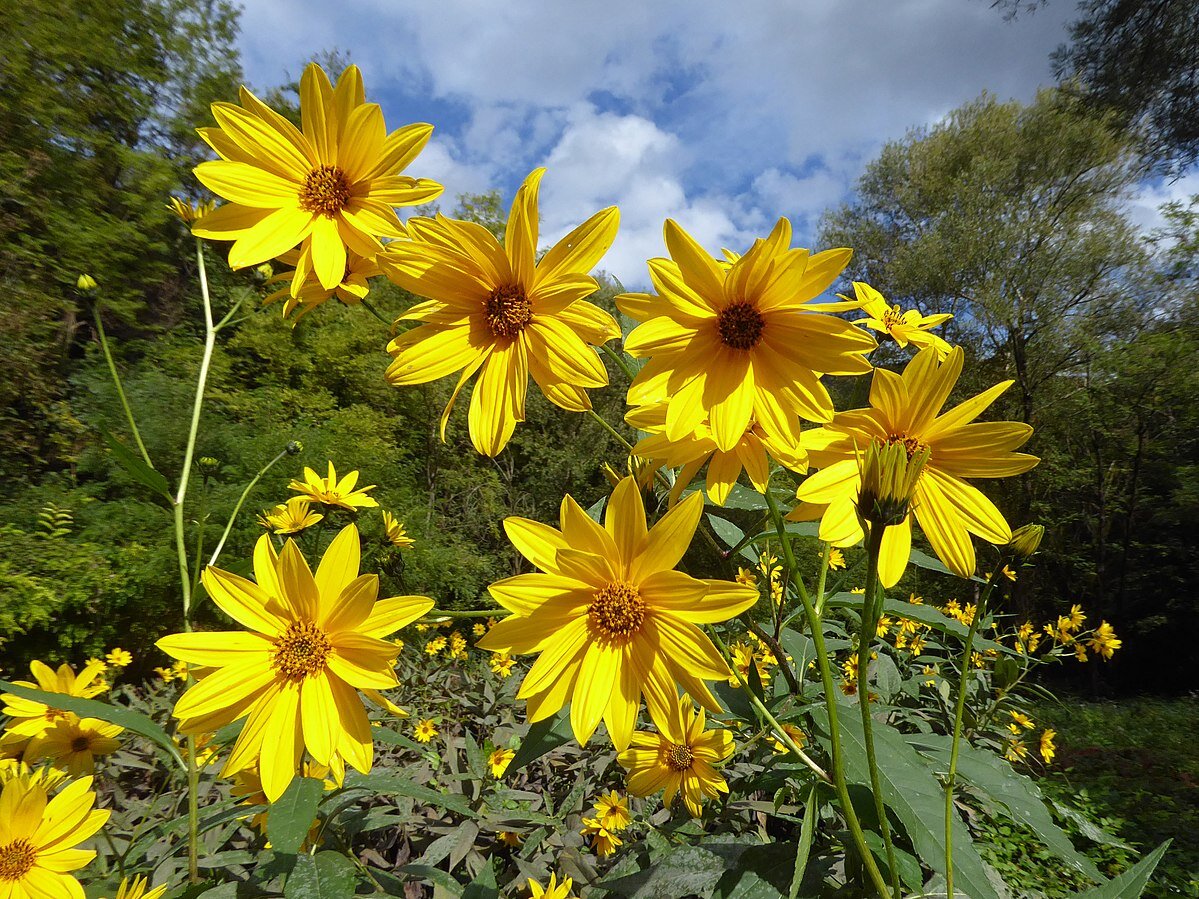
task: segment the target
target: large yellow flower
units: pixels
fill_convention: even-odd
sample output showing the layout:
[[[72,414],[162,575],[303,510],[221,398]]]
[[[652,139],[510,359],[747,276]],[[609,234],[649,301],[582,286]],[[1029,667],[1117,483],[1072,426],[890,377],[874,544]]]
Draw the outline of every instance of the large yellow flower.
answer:
[[[483,226],[438,216],[436,220],[414,219],[407,223],[412,240],[392,242],[378,260],[385,273],[405,289],[430,299],[413,307],[400,318],[424,323],[393,340],[388,349],[394,357],[386,378],[395,386],[424,383],[461,370],[460,378],[441,419],[441,436],[458,393],[473,374],[480,373],[470,399],[469,431],[476,450],[492,458],[505,447],[518,421],[524,421],[528,380],[531,376],[551,402],[573,412],[592,408],[585,389],[607,385],[607,371],[593,348],[621,334],[612,316],[584,300],[599,284],[589,274],[614,240],[620,219],[616,207],[604,208],[568,234],[538,260],[538,188],[545,169],[536,169],[524,180],[510,211],[503,247]]]
[[[218,607],[249,631],[184,633],[165,637],[156,644],[175,659],[216,669],[186,691],[173,709],[184,734],[208,733],[243,717],[247,719],[222,773],[227,777],[258,762],[265,794],[274,802],[295,776],[305,748],[315,761],[328,767],[338,755],[363,773],[372,768],[373,748],[368,717],[356,690],[373,691],[398,686],[392,665],[399,648],[383,638],[431,610],[433,600],[411,595],[377,601],[378,576],[359,575],[360,549],[358,530],[350,524],[331,542],[314,576],[293,540],[289,540],[277,557],[269,537],[260,537],[253,556],[256,583],[211,566],[204,571],[203,584]]]
[[[658,729],[657,733],[639,731],[635,733],[630,747],[617,755],[618,763],[628,771],[628,790],[636,796],[648,796],[664,790],[663,805],[669,808],[676,795],[681,794],[688,812],[694,817],[701,816],[704,797],[716,799],[720,793],[728,793],[727,783],[714,767],[733,754],[734,743],[731,733],[726,729],[705,730],[706,718],[703,708],[696,711],[689,696],[684,695],[666,717],[654,719]]]
[[[857,299],[868,316],[866,319],[856,320],[854,324],[887,334],[902,348],[910,344],[918,348],[932,347],[936,349],[939,359],[944,359],[952,347],[942,338],[929,331],[952,318],[953,314],[941,313],[925,316],[915,309],[904,311],[896,304],[889,304],[880,292],[864,282],[855,282],[853,284]]]
[[[561,530],[525,518],[506,518],[505,529],[514,546],[542,572],[519,575],[491,584],[490,594],[514,615],[494,625],[478,645],[487,650],[515,653],[540,653],[521,685],[518,698],[527,699],[529,720],[543,720],[570,701],[572,729],[579,743],[587,743],[602,718],[616,747],[624,749],[631,740],[642,695],[652,715],[663,718],[677,697],[677,682],[713,712],[720,708],[703,681],[728,679],[730,670],[697,624],[723,622],[748,609],[758,598],[757,590],[725,581],[696,579],[674,570],[689,545],[702,513],[703,497],[693,493],[648,530],[641,493],[632,477],[621,480],[608,502],[603,526],[598,525],[570,496],[564,497],[560,514]]]
[[[288,490],[294,490],[313,501],[329,506],[334,506],[351,511],[361,508],[373,508],[378,506],[378,502],[366,493],[375,488],[375,484],[357,488],[359,473],[356,469],[339,479],[333,463],[329,460],[327,477],[321,478],[312,468],[304,467],[304,480],[293,479],[288,486]]]
[[[96,678],[104,671],[105,664],[99,661],[89,664],[77,675],[71,666],[64,663],[55,671],[40,661],[34,660],[29,667],[37,683],[26,681],[13,681],[19,686],[81,698],[92,698],[108,689],[107,683]],[[60,721],[78,721],[77,716],[73,713],[51,707],[41,702],[6,693],[0,696],[4,704],[0,711],[11,719],[7,725],[5,733],[17,738],[30,738],[53,726]]]
[[[219,127],[198,130],[221,159],[201,163],[194,172],[203,185],[230,202],[201,218],[192,228],[197,237],[235,241],[228,256],[231,268],[251,267],[299,246],[291,293],[296,297],[312,271],[325,289],[335,289],[344,279],[348,249],[369,259],[383,248],[379,237],[401,237],[404,233],[393,207],[425,203],[439,196],[443,186],[431,180],[398,175],[419,153],[432,135],[432,125],[414,123],[387,134],[380,106],[366,103],[361,74],[356,66],[347,66],[334,89],[321,67],[311,63],[302,75],[300,90],[302,128],[298,129],[243,87],[240,93],[241,104],[215,103],[211,109]]]
[[[657,294],[623,294],[617,301],[622,311],[641,322],[625,343],[630,355],[650,358],[634,380],[628,396],[631,406],[667,400],[666,437],[680,441],[709,418],[713,438],[721,451],[732,452],[754,419],[771,438],[786,443],[793,437],[795,414],[820,423],[832,418],[833,402],[819,379],[821,373],[853,375],[871,371],[863,355],[876,347],[874,339],[846,322],[822,312],[855,307],[856,302],[815,304],[809,302],[829,287],[849,261],[850,250],[832,250],[810,256],[807,250],[790,248],[791,227],[781,218],[767,238],[757,240],[747,253],[722,265],[671,219],[665,223],[665,242],[673,258],[650,259],[649,270]]]
[[[790,520],[821,519],[819,538],[838,546],[850,546],[863,538],[855,507],[860,488],[859,455],[873,440],[886,444],[903,443],[910,456],[927,448],[931,453],[916,485],[911,512],[901,524],[886,528],[880,561],[880,578],[886,587],[898,582],[909,559],[913,515],[941,561],[959,576],[970,577],[976,568],[971,533],[1000,546],[1011,541],[1011,528],[992,502],[964,479],[1014,476],[1030,470],[1040,459],[1012,451],[1026,442],[1032,434],[1031,425],[1015,422],[974,422],[1013,382],[1006,380],[938,416],[960,375],[965,357],[961,347],[954,347],[943,363],[938,363],[935,347],[920,350],[900,374],[876,368],[870,392],[870,408],[839,413],[826,427],[806,434],[811,462],[821,470],[802,482],[796,496],[803,502],[788,516]]]
[[[109,818],[110,811],[93,809],[96,797],[91,791],[92,777],[85,777],[69,784],[50,800],[43,785],[26,778],[17,778],[6,783],[0,796],[0,895],[7,899],[85,899],[80,883],[68,873],[88,865],[95,857],[95,851],[73,848],[95,834]]]
[[[48,760],[56,767],[66,770],[73,776],[91,775],[94,771],[96,756],[110,754],[120,748],[120,741],[115,739],[125,728],[98,719],[90,718],[79,719],[73,715],[71,719],[62,719],[33,737],[24,751],[24,759],[30,762]]]

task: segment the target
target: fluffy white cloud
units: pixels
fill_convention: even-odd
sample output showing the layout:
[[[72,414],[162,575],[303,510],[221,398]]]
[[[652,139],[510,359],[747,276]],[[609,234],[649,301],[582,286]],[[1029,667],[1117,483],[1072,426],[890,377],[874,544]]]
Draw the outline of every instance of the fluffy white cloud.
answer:
[[[1164,225],[1164,219],[1161,213],[1161,207],[1170,203],[1188,204],[1192,198],[1199,196],[1199,171],[1192,172],[1174,181],[1159,181],[1143,185],[1140,191],[1130,199],[1127,209],[1128,214],[1133,223],[1147,233]]]

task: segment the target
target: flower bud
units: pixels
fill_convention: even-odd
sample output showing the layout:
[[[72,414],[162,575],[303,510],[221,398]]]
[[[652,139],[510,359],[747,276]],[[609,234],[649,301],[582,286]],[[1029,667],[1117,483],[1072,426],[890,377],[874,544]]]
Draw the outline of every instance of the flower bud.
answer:
[[[859,459],[861,482],[858,504],[858,515],[872,525],[887,526],[900,524],[906,519],[917,483],[930,454],[926,446],[914,444],[910,447],[906,441],[886,442],[874,439]]]
[[[1032,556],[1038,549],[1044,534],[1044,527],[1036,524],[1026,524],[1015,530],[1009,543],[1008,548],[1016,558],[1026,559]]]
[[[288,442],[286,448],[286,452],[290,455],[299,455],[303,450],[303,445],[299,440]]]
[[[76,283],[77,288],[82,291],[92,291],[96,289],[98,285],[94,278],[87,274],[80,274]]]

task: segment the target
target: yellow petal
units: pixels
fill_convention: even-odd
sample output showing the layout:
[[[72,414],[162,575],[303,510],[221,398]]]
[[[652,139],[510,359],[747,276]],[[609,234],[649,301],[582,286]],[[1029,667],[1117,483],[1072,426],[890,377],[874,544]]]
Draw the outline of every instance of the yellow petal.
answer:
[[[914,505],[915,516],[936,554],[947,567],[960,577],[967,578],[974,574],[976,557],[969,534],[953,506],[932,478],[922,477],[917,487]]]
[[[545,168],[538,168],[529,174],[518,190],[512,206],[506,227],[504,244],[516,282],[528,289],[534,284],[534,274],[538,237],[538,203],[539,183],[545,172]]]
[[[544,256],[537,265],[535,289],[566,273],[588,273],[595,267],[614,241],[619,227],[619,209],[613,206],[599,211],[558,241]]]
[[[376,638],[384,638],[421,617],[431,610],[435,604],[434,600],[423,596],[399,596],[376,601],[368,618],[357,629],[359,633]]]
[[[590,738],[606,710],[620,674],[622,649],[611,642],[592,642],[586,649],[576,682],[571,707],[571,724],[576,740],[584,746]]]
[[[220,609],[243,626],[270,637],[277,637],[286,625],[268,610],[267,606],[272,597],[259,585],[231,573],[209,566],[202,573],[202,581],[209,595]],[[264,535],[263,540],[270,540]]]
[[[300,709],[304,744],[314,759],[322,765],[328,765],[337,745],[340,721],[329,680],[324,671],[319,671],[304,679],[300,686]]]
[[[316,220],[312,214],[297,208],[281,208],[273,211],[247,232],[239,236],[229,251],[228,261],[231,268],[238,269],[256,265],[269,260],[305,241]]]
[[[274,702],[264,737],[259,767],[263,791],[272,804],[285,792],[298,770],[304,745],[301,733],[301,725],[299,709],[299,688],[296,684],[288,683],[283,686]]]
[[[298,209],[299,183],[252,164],[220,160],[202,162],[194,171],[198,179],[218,196],[245,206],[267,209],[291,208]]]
[[[317,621],[320,609],[320,596],[315,580],[309,567],[294,540],[288,539],[279,556],[277,568],[282,588],[282,597],[295,620],[302,621]]]
[[[506,346],[496,345],[482,368],[482,372],[472,391],[468,418],[469,432],[476,450],[485,456],[494,457],[502,451],[511,437],[517,422],[524,420],[524,404],[528,381],[528,368],[524,341],[514,340]]]
[[[910,516],[898,525],[887,527],[883,535],[879,561],[879,576],[883,586],[889,588],[895,585],[902,576],[910,557],[911,541],[911,520]]]
[[[327,548],[319,564],[315,577],[315,581],[323,606],[328,607],[339,597],[344,589],[358,577],[361,554],[358,529],[350,523],[336,535]],[[346,491],[352,490],[353,484]]]
[[[690,544],[702,514],[703,498],[698,493],[694,493],[678,504],[659,520],[644,536],[641,551],[634,559],[629,573],[634,584],[638,584],[656,572],[671,570],[678,565]],[[640,494],[637,490],[637,501],[640,502]],[[644,517],[642,513],[642,526],[644,526]]]
[[[630,576],[630,568],[641,550],[647,535],[645,511],[640,489],[632,477],[626,477],[620,481],[612,493],[605,511],[605,529],[613,539],[617,549],[618,575],[626,578]]]

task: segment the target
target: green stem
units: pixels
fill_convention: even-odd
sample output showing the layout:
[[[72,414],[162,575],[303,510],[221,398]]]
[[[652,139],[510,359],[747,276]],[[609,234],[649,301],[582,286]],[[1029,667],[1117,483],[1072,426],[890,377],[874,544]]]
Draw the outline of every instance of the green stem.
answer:
[[[832,546],[830,543],[824,543],[821,555],[821,565],[816,592],[816,608],[818,613],[822,616],[824,611],[827,577]]]
[[[863,604],[861,627],[858,649],[857,678],[857,691],[872,792],[895,898],[900,899],[901,895],[898,873],[885,805],[883,800],[874,740],[869,694],[869,673],[870,652],[876,636],[878,613],[882,606],[879,588],[878,568],[885,525],[871,524],[867,541],[868,565]]]
[[[394,323],[381,314],[375,307],[364,298],[362,298],[359,303],[377,319],[383,323],[388,329],[390,334],[394,326]]]
[[[426,621],[447,618],[470,618],[506,616],[506,610],[499,608],[491,608],[493,609],[470,610],[433,610],[421,619]]]
[[[606,343],[599,348],[615,363],[630,381],[634,379],[636,374],[629,365],[623,355],[617,352]]]
[[[219,557],[228,538],[237,517],[249,494],[265,474],[289,452],[285,448],[259,470],[242,492],[228,520],[222,535],[209,560],[207,565],[214,565]]]
[[[588,414],[603,427],[631,453],[633,452],[633,447],[626,438],[622,435],[609,423],[593,409],[589,409]]]
[[[830,751],[834,786],[857,852],[879,896],[887,897],[889,889],[868,847],[858,818],[852,804],[845,775],[843,746],[841,740],[834,681],[824,640],[822,622],[801,579],[796,576],[795,583],[808,620],[824,691],[829,725]],[[774,497],[767,491],[765,495],[784,553],[794,571],[794,559],[783,520]]]
[[[777,660],[778,666],[788,684],[789,690],[792,694],[797,696],[802,692],[796,675],[787,661],[786,652],[775,638],[760,627],[747,612],[741,617],[748,629],[766,644]]]
[[[142,439],[121,381],[107,340],[99,310],[98,305],[94,309],[94,318],[98,337],[119,398],[133,436],[141,454],[147,465],[154,468],[146,447]]]
[[[973,642],[985,615],[986,606],[991,593],[1002,574],[1002,559],[980,596],[967,636],[962,658],[959,686],[956,699],[949,770],[947,775],[945,791],[945,842],[946,864],[946,899],[952,899],[954,894],[953,877],[953,822],[954,810],[953,797],[968,680],[970,671]]]

